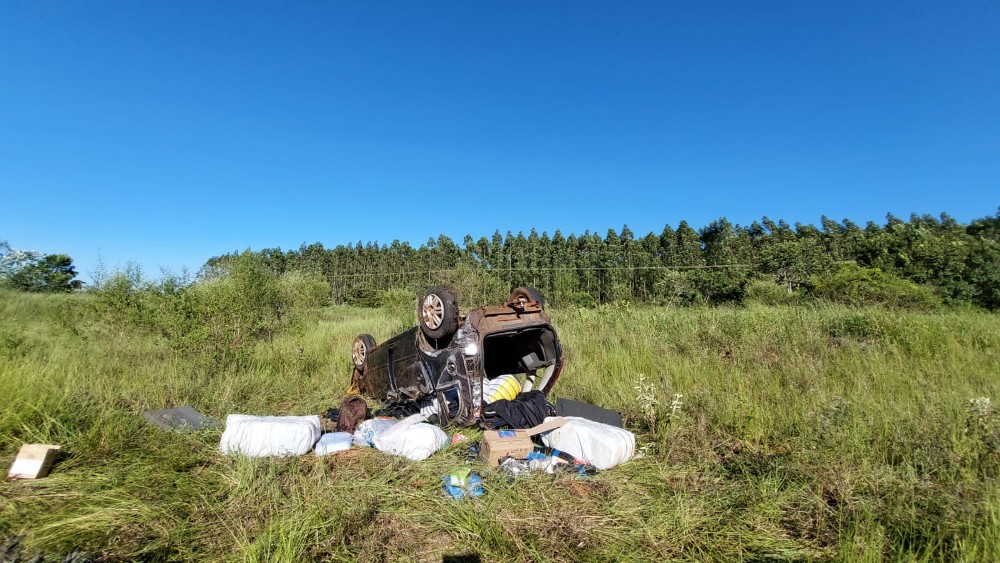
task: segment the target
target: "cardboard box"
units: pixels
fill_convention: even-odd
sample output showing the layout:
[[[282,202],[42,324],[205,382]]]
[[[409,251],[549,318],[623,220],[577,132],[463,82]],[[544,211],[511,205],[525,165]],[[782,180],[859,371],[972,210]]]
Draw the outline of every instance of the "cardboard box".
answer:
[[[530,437],[564,426],[566,420],[562,418],[553,418],[544,423],[529,429],[509,430],[488,430],[484,432],[480,454],[490,467],[498,467],[500,458],[509,456],[518,459],[524,459],[535,447]]]
[[[49,473],[53,462],[61,446],[56,445],[41,444],[23,444],[8,473],[8,478],[17,479],[34,479],[44,477]]]

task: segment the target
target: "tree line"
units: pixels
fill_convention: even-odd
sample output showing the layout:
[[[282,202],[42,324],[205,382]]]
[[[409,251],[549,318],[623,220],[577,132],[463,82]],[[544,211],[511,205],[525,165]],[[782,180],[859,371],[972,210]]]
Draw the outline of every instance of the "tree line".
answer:
[[[773,302],[817,295],[835,300],[902,301],[922,304],[973,305],[992,310],[1000,309],[1000,209],[996,215],[961,224],[949,216],[911,215],[907,221],[888,214],[885,223],[868,222],[864,227],[846,219],[838,222],[823,216],[819,226],[764,219],[745,226],[720,218],[697,230],[686,222],[637,236],[627,226],[601,234],[587,231],[582,234],[494,232],[491,237],[465,236],[461,244],[443,234],[416,248],[406,242],[361,242],[328,248],[317,242],[287,251],[270,247],[253,253],[274,275],[297,272],[320,277],[330,284],[333,302],[372,305],[389,291],[416,291],[430,284],[445,283],[455,286],[473,302],[486,301],[514,286],[533,286],[557,304],[590,305],[620,301],[672,304],[719,304],[755,299]],[[222,271],[239,252],[209,258],[201,273],[205,277]]]

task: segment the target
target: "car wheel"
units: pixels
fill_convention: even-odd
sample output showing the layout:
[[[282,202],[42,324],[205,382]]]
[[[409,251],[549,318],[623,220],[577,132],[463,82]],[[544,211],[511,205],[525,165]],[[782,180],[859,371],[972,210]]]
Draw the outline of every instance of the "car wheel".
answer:
[[[434,339],[442,339],[454,333],[458,326],[458,318],[459,314],[456,295],[449,289],[438,286],[428,290],[419,301],[417,307],[417,314],[420,327],[426,337]]]
[[[356,337],[352,345],[352,360],[355,368],[360,372],[364,371],[367,359],[370,352],[376,345],[374,338],[368,334],[361,334]]]
[[[526,286],[515,288],[510,294],[507,304],[520,308],[524,306],[522,302],[536,302],[544,310],[544,299],[541,294],[536,288]]]

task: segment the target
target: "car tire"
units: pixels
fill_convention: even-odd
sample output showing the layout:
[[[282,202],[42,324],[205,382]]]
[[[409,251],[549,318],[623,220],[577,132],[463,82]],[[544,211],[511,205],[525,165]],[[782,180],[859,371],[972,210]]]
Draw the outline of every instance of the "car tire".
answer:
[[[358,372],[363,373],[365,369],[367,359],[371,351],[376,345],[374,338],[368,334],[360,334],[355,339],[352,345],[352,361]]]
[[[528,286],[515,288],[509,295],[507,304],[518,307],[521,299],[530,302],[537,302],[544,311],[544,299],[539,291],[535,288]]]
[[[437,340],[448,337],[458,329],[459,313],[456,294],[451,290],[437,285],[425,292],[418,302],[417,307],[418,322],[423,333],[426,337]]]

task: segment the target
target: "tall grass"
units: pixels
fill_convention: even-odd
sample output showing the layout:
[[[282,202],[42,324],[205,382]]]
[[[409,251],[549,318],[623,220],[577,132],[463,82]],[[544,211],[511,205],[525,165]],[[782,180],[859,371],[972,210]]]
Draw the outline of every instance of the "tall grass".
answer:
[[[65,455],[46,480],[0,483],[0,537],[22,536],[24,554],[84,551],[111,559],[296,561],[309,560],[442,560],[442,556],[477,555],[488,561],[824,559],[843,560],[993,560],[1000,554],[1000,420],[996,408],[1000,369],[1000,318],[972,311],[897,313],[874,309],[767,307],[696,309],[608,307],[551,311],[568,361],[555,393],[620,410],[638,437],[645,456],[590,479],[538,475],[511,481],[477,465],[487,481],[487,495],[468,503],[449,500],[439,490],[441,475],[466,462],[467,446],[455,445],[419,464],[369,451],[343,456],[255,460],[223,457],[216,450],[220,432],[168,433],[143,423],[142,410],[189,403],[206,414],[315,414],[339,403],[350,381],[350,341],[362,331],[382,341],[413,322],[411,304],[377,309],[304,307],[266,336],[241,343],[241,354],[207,361],[195,342],[179,347],[171,334],[149,323],[121,322],[90,295],[46,296],[0,293],[0,465],[7,466],[23,441],[63,444]]]

